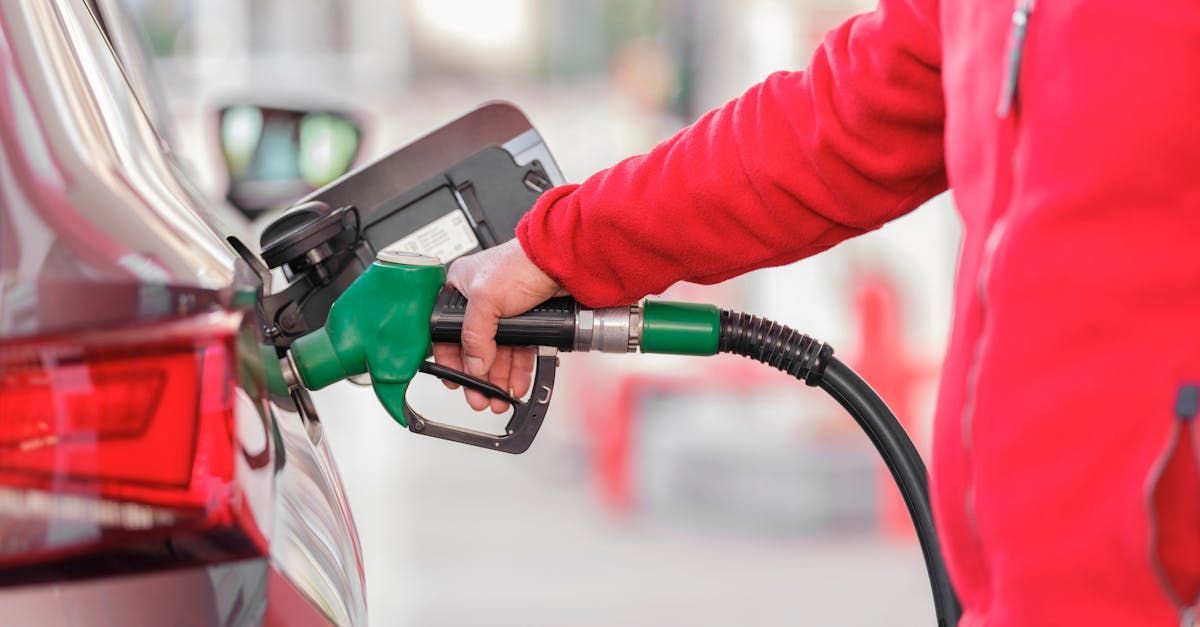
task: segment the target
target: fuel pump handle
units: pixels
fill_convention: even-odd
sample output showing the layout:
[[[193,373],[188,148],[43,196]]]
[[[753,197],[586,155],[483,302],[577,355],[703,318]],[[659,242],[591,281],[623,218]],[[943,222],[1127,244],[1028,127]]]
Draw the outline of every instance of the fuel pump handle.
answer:
[[[427,361],[435,329],[438,341],[459,342],[466,301],[456,290],[444,287],[445,268],[437,259],[389,248],[380,252],[375,262],[333,303],[324,327],[294,340],[285,359],[293,384],[316,390],[351,376],[369,374],[376,397],[395,420],[415,433],[510,453],[523,453],[536,437],[552,399],[559,344],[569,348],[574,336],[574,318],[580,306],[571,299],[558,299],[523,316],[527,320],[511,319],[503,322],[497,339],[506,344],[539,345],[531,397],[526,402],[482,379]],[[409,384],[417,373],[424,373],[474,389],[488,397],[505,400],[514,410],[502,434],[494,434],[458,427],[429,419],[413,409],[406,399]]]
[[[550,299],[521,315],[500,320],[495,339],[498,344],[512,346],[536,346],[553,347],[566,352],[574,349],[577,315],[584,308],[572,297],[559,297]],[[430,321],[431,341],[446,343],[459,343],[468,300],[453,287],[447,286],[439,294]]]

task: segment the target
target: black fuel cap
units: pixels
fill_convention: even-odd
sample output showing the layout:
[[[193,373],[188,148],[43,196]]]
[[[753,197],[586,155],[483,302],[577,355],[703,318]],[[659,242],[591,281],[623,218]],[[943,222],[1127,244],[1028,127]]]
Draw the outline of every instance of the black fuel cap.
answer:
[[[268,267],[273,269],[304,257],[309,251],[333,240],[353,227],[346,220],[352,211],[352,207],[343,207],[333,211],[328,204],[318,201],[308,201],[289,210],[265,228],[260,238],[261,256]]]

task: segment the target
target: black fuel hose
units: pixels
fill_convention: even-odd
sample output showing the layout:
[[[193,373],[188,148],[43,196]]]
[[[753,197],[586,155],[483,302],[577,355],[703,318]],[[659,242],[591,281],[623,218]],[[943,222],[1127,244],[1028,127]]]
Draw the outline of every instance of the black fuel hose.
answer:
[[[899,488],[916,530],[930,580],[939,627],[952,627],[958,624],[961,609],[948,576],[934,525],[929,496],[926,470],[920,455],[894,414],[872,388],[849,367],[833,356],[832,347],[788,327],[760,317],[722,309],[720,316],[719,351],[745,356],[769,365],[828,393],[852,416],[873,443]]]

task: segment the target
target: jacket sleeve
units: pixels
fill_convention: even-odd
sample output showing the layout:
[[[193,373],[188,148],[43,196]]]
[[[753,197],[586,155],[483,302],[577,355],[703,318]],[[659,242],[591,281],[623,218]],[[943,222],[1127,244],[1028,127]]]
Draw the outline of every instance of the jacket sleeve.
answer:
[[[645,155],[630,158],[575,185],[562,186],[546,192],[518,225],[517,235],[529,258],[581,301],[596,307],[629,303],[681,280],[711,284],[765,266],[781,265],[814,254],[908,212],[947,187],[943,156],[943,102],[940,75],[940,41],[935,0],[883,0],[877,10],[851,18],[826,36],[805,71],[774,73],[738,98],[710,112]]]

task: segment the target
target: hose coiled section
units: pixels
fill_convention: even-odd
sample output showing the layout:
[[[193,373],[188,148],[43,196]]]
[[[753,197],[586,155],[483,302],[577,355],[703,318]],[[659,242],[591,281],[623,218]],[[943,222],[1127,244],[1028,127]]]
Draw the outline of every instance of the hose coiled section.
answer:
[[[759,361],[804,381],[807,385],[817,387],[834,352],[832,347],[792,328],[758,316],[723,309],[720,313],[719,352],[738,354]]]

